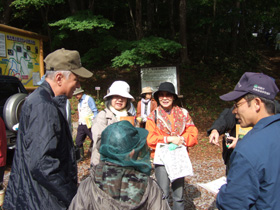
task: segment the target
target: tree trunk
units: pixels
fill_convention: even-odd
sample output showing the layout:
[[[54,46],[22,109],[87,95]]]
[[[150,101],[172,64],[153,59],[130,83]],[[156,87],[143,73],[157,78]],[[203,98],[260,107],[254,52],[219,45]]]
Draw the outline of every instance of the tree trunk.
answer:
[[[70,10],[71,14],[75,14],[78,10],[78,8],[76,0],[68,0]]]
[[[11,14],[12,12],[12,8],[10,7],[10,3],[11,4],[13,0],[8,0],[5,2],[6,1],[2,1],[3,7],[3,17],[0,21],[0,23],[4,24],[8,24],[10,21]]]
[[[135,32],[136,38],[137,36],[137,30],[135,24],[134,15],[133,14],[133,10],[131,5],[130,0],[128,0],[128,2],[129,10],[132,22],[133,28]]]
[[[147,0],[147,30],[149,34],[152,34],[153,29],[154,17],[154,4],[153,0]]]
[[[204,53],[203,57],[208,56],[206,55],[211,54],[212,47],[211,45],[212,41],[211,43],[212,38],[211,40],[212,34],[212,29],[215,22],[216,12],[216,10],[217,0],[213,0],[213,14],[212,23],[208,25],[207,31],[207,35],[205,39],[204,52]]]
[[[49,24],[47,23],[49,23],[48,19],[49,5],[46,5],[46,7],[41,7],[40,10],[43,21],[47,28],[47,32],[48,36],[49,47],[48,51],[50,52],[53,50],[51,49],[52,43],[51,30]]]
[[[247,37],[247,33],[246,20],[247,12],[246,5],[246,1],[242,2],[241,2],[242,18],[241,16],[242,20],[240,22],[239,32],[239,36],[242,41],[242,46],[246,45],[247,46],[249,45],[249,41]]]
[[[240,1],[238,0],[236,2],[236,7],[235,11],[233,15],[234,15],[233,22],[232,31],[231,48],[231,54],[234,55],[236,51],[237,47],[237,43],[238,29],[238,25],[240,22],[240,18],[237,17],[239,17],[240,7]]]
[[[189,64],[190,62],[188,55],[187,43],[187,39],[186,22],[186,0],[180,0],[179,5],[179,10],[180,28],[180,42],[182,46],[181,53],[181,60],[182,64]]]
[[[135,16],[136,18],[135,23],[136,21],[136,36],[137,40],[139,40],[143,38],[143,34],[142,19],[142,0],[136,0]]]
[[[174,0],[170,0],[169,3],[170,6],[169,11],[169,22],[171,34],[172,38],[174,38],[176,34],[174,26],[174,19],[173,21],[174,15]]]
[[[89,1],[89,7],[88,5],[89,9],[90,10],[93,12],[94,12],[94,0],[90,0],[92,1]]]

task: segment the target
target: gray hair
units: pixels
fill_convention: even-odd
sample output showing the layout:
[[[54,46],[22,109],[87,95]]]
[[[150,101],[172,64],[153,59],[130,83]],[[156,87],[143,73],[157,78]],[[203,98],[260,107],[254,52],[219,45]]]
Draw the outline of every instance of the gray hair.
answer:
[[[66,71],[62,70],[56,71],[48,71],[47,69],[46,74],[46,78],[49,78],[50,80],[54,80],[56,74],[60,73],[63,74],[66,79],[68,79],[71,73],[71,71]]]
[[[263,97],[258,96],[253,94],[248,94],[244,96],[244,99],[249,102],[248,103],[249,107],[251,104],[251,100],[252,100],[256,98],[258,98],[264,103],[266,111],[269,113],[267,114],[274,114],[276,113],[275,102],[272,100],[267,99]]]

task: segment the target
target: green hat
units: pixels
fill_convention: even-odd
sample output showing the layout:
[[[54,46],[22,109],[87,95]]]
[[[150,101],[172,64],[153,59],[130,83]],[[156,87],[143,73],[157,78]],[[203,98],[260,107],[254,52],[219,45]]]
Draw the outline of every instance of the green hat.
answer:
[[[78,51],[72,50],[66,50],[63,48],[55,51],[49,54],[44,60],[44,61],[46,65],[46,70],[50,71],[59,71],[57,70],[64,71],[70,71],[75,74],[83,78],[88,78],[90,77],[94,74],[83,67],[82,66],[80,56]]]
[[[109,162],[114,163],[121,166],[129,166],[134,168],[134,169],[149,175],[151,170],[150,155],[149,149],[146,143],[146,138],[148,134],[147,130],[143,128],[136,128],[129,122],[124,120],[114,123],[110,125],[102,132],[101,137],[101,145],[99,151],[101,155],[101,160]],[[129,154],[134,150],[133,157]]]

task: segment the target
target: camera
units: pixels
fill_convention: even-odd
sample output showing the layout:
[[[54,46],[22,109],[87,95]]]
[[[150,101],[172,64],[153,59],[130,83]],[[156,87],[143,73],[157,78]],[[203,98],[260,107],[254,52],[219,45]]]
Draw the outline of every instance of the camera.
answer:
[[[230,137],[229,133],[225,133],[225,142],[226,144],[230,144],[234,141],[232,140],[227,138]]]

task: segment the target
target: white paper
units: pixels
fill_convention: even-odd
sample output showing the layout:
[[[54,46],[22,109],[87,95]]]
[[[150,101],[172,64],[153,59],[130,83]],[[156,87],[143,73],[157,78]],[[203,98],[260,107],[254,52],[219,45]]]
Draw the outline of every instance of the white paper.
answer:
[[[217,194],[219,191],[222,185],[226,184],[227,182],[226,177],[224,176],[220,178],[207,183],[197,183],[198,185],[215,194]]]
[[[169,144],[159,143],[157,143],[155,153],[154,160],[154,164],[160,165],[164,165],[164,164],[161,159],[160,154],[162,152],[161,148],[166,147],[164,146]]]
[[[154,161],[154,164],[164,165],[168,174],[170,181],[172,182],[177,179],[183,177],[187,176],[191,176],[193,175],[193,171],[191,162],[188,155],[187,149],[186,147],[182,145],[173,150],[169,150],[168,146],[170,145],[168,144],[158,143],[156,149]]]

